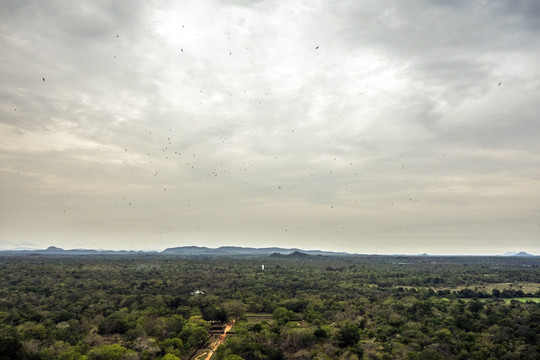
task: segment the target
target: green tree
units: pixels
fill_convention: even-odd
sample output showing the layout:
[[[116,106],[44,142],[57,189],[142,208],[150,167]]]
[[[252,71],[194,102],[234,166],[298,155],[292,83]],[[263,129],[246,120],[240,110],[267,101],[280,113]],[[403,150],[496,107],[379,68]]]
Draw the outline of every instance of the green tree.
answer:
[[[180,358],[172,354],[168,354],[164,355],[161,359],[162,360],[180,360]]]
[[[177,337],[181,332],[186,322],[182,315],[177,315],[175,314],[165,319],[165,329],[169,337]]]
[[[9,325],[5,325],[0,328],[0,359],[17,359],[21,357],[21,350],[22,344],[19,338],[15,329]]]
[[[115,333],[122,334],[129,330],[129,326],[128,322],[124,313],[120,312],[115,312],[106,318],[100,323],[99,328],[99,334],[113,334]]]
[[[123,347],[123,346],[116,344],[111,345],[106,345],[95,348],[91,350],[88,354],[89,359],[94,360],[121,360],[129,354],[134,352]]]
[[[229,315],[233,317],[237,320],[244,315],[244,314],[246,310],[246,304],[241,301],[237,300],[233,300],[228,302],[224,303],[224,307],[226,311]]]
[[[273,317],[279,325],[282,325],[290,321],[291,321],[292,318],[294,314],[292,311],[284,307],[277,307],[274,311],[272,315]]]
[[[318,339],[326,339],[328,336],[327,332],[324,329],[320,328],[316,328],[318,329],[314,330],[314,336]]]
[[[183,343],[188,343],[192,347],[203,345],[209,336],[208,331],[210,326],[207,322],[199,318],[191,318],[188,322],[184,327],[179,337],[185,342]]]
[[[229,355],[224,359],[227,360],[244,360],[243,358],[235,354],[231,354]]]
[[[350,322],[347,322],[342,325],[337,334],[338,345],[341,347],[345,347],[355,345],[359,341],[360,337],[360,331],[359,327],[355,324]]]

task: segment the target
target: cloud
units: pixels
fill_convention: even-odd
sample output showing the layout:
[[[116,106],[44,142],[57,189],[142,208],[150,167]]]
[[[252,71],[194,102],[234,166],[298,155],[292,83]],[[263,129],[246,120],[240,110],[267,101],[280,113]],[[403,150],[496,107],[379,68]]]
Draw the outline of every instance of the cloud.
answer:
[[[529,214],[537,201],[538,125],[540,78],[538,64],[538,7],[534,1],[502,2],[339,2],[150,2],[136,1],[128,4],[106,1],[76,3],[23,1],[1,5],[0,45],[5,50],[1,69],[0,148],[3,204],[0,210],[5,234],[18,241],[39,238],[42,245],[55,238],[70,247],[72,241],[94,241],[95,246],[125,248],[128,243],[147,248],[151,238],[156,248],[198,242],[214,246],[231,243],[327,248],[338,242],[343,249],[358,252],[391,252],[407,248],[420,252],[451,251],[445,243],[472,236],[480,244],[471,251],[490,248],[490,240],[514,241],[517,233],[531,252],[540,252],[528,242],[537,236],[536,220]],[[24,225],[32,217],[33,226]]]

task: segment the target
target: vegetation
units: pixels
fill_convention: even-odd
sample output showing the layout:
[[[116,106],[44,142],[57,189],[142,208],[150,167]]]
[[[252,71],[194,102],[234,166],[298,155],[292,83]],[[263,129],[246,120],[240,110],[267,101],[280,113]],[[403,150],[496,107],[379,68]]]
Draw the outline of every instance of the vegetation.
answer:
[[[325,256],[254,258],[188,258],[161,255],[29,256],[0,257],[0,359],[186,359],[207,341],[211,322],[237,319],[232,335],[218,348],[213,359],[495,359],[540,359],[540,258],[464,257],[407,257],[369,256],[329,257]]]

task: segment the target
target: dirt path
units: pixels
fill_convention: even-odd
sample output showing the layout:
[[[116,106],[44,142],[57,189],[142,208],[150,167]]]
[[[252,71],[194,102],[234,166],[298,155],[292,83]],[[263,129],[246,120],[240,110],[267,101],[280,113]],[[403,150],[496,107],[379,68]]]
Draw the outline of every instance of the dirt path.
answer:
[[[230,330],[234,324],[234,320],[233,319],[233,323],[229,325],[226,325],[226,326],[223,333],[218,340],[218,341],[215,342],[211,348],[211,349],[203,360],[210,360],[213,354],[222,343],[225,339],[227,334]]]

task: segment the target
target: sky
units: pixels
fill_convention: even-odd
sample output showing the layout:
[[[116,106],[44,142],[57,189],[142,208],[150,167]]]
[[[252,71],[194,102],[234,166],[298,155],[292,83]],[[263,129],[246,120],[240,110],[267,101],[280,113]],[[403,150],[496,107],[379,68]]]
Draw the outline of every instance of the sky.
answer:
[[[258,247],[277,246],[371,254],[500,254],[510,251],[540,252],[540,1],[527,1],[273,1],[113,1],[0,1],[0,249],[42,249],[47,247],[146,250],[191,245],[214,247],[228,245]]]

